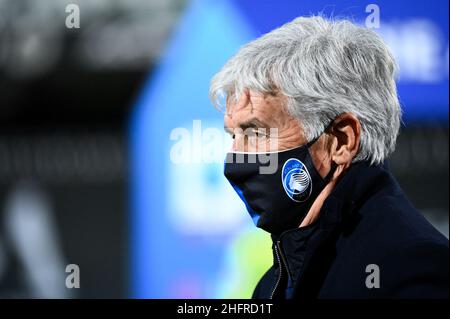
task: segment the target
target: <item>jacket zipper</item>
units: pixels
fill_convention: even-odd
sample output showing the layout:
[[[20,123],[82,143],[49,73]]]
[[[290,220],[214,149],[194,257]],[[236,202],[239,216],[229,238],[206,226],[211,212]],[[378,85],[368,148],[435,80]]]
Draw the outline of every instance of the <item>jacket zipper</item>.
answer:
[[[274,247],[274,248],[278,263],[280,266],[280,272],[277,281],[271,294],[270,300],[271,299],[273,299],[275,293],[281,281],[283,271],[286,266],[284,262],[284,259],[282,254],[281,253],[280,241],[277,241],[275,246]],[[281,254],[281,259],[280,257]]]

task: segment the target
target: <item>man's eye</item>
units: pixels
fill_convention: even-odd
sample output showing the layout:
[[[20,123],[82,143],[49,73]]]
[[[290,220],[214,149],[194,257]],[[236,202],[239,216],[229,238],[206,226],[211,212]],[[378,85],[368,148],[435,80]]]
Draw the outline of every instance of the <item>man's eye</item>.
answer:
[[[268,137],[268,136],[265,131],[264,129],[255,129],[253,132],[254,136],[256,136],[258,138]]]

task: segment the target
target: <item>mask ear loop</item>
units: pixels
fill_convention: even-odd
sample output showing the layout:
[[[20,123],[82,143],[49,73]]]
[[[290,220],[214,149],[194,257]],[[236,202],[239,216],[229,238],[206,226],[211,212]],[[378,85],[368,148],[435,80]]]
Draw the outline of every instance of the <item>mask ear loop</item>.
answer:
[[[333,161],[332,161],[330,170],[328,174],[326,175],[324,179],[325,183],[328,183],[332,178],[336,170],[338,165]]]
[[[332,125],[334,123],[334,119],[330,121],[330,122],[325,128],[322,132],[321,134],[320,134],[316,137],[307,143],[306,145],[308,148],[314,144],[325,132],[329,130],[329,129]]]
[[[333,175],[336,170],[338,165],[333,161],[332,161],[330,170],[326,176],[324,178],[325,183],[327,184],[331,179]],[[308,148],[308,149],[331,127],[334,121],[334,118],[325,128],[321,134],[306,144]]]

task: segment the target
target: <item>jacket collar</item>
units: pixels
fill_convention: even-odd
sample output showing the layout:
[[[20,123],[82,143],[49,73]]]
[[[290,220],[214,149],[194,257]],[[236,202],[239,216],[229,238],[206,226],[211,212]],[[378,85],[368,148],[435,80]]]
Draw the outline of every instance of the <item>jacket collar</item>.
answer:
[[[357,207],[364,202],[367,198],[385,185],[387,180],[390,179],[389,166],[387,161],[377,165],[372,165],[366,161],[353,163],[337,184],[335,188],[325,201],[322,207],[319,219],[320,228],[325,228],[332,227],[340,222],[344,216],[343,214],[352,214]]]

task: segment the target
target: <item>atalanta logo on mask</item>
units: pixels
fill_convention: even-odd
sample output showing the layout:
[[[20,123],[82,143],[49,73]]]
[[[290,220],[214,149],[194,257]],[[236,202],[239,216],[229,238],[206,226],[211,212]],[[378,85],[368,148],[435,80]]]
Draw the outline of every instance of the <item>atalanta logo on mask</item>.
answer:
[[[284,189],[289,197],[293,200],[297,202],[302,202],[307,200],[311,194],[312,190],[312,184],[310,175],[305,165],[299,160],[295,158],[290,158],[284,163],[282,170],[282,182]]]

